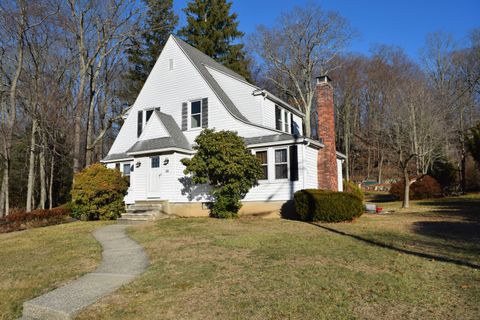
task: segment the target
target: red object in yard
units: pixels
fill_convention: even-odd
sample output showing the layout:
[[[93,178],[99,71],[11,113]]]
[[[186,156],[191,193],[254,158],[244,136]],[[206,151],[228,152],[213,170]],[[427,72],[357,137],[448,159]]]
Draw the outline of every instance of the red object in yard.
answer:
[[[384,208],[378,207],[376,207],[376,213],[381,213],[383,209]]]

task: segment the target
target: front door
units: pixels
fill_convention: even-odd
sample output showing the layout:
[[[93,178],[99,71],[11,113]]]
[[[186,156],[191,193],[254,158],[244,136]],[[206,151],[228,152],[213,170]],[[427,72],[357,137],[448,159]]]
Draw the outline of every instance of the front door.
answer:
[[[161,156],[151,156],[148,170],[147,195],[148,198],[161,198],[161,177],[162,173],[161,166]]]

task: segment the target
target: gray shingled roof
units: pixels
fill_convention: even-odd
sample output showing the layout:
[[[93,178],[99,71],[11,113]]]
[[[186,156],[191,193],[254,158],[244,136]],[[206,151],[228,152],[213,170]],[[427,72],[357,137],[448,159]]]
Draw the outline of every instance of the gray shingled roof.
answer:
[[[239,110],[208,71],[205,66],[208,66],[226,73],[245,82],[247,80],[238,74],[222,65],[197,49],[191,46],[179,38],[172,36],[173,38],[197,69],[210,86],[215,93],[223,103],[230,113],[239,119],[248,122],[250,122]]]
[[[113,161],[115,160],[128,159],[132,157],[130,156],[125,153],[118,153],[116,154],[111,154],[106,156],[102,161]]]
[[[165,127],[170,136],[145,140],[140,140],[135,143],[126,153],[144,152],[162,149],[175,148],[183,149],[189,151],[193,150],[192,149],[190,144],[181,130],[178,126],[173,117],[162,112],[156,111],[155,113],[159,118]]]
[[[252,145],[266,143],[270,143],[284,141],[298,140],[299,141],[303,140],[302,138],[289,134],[284,133],[286,134],[276,134],[272,135],[262,136],[247,138],[244,139],[247,145]]]

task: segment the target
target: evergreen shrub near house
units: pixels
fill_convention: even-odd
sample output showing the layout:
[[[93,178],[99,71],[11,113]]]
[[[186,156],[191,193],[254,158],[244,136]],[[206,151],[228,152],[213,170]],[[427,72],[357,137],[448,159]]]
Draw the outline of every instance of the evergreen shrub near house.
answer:
[[[432,198],[438,196],[442,194],[442,188],[440,184],[432,176],[426,175],[413,183],[410,187],[410,191],[409,196],[410,200],[418,200]],[[390,194],[396,197],[395,198],[399,200],[403,199],[404,193],[404,184],[402,180],[393,184],[390,189]]]
[[[101,164],[93,164],[75,175],[73,186],[71,192],[72,200],[71,204],[72,216],[78,219],[85,220],[110,220],[118,218],[124,210],[123,200],[128,188],[128,183],[118,170],[109,169]]]
[[[351,181],[345,180],[343,180],[343,191],[349,193],[353,194],[360,198],[363,202],[364,198],[364,193],[362,190],[358,185]]]
[[[337,222],[347,221],[351,221],[361,216],[364,212],[362,200],[357,195],[346,192],[338,192],[313,189],[298,190],[294,195],[295,210],[303,221]]]
[[[238,216],[238,212],[242,206],[241,201],[252,187],[258,184],[258,180],[262,175],[262,171],[260,163],[256,158],[246,147],[245,142],[236,132],[228,131],[222,131],[216,132],[211,129],[204,129],[196,139],[194,149],[198,152],[190,159],[186,158],[181,160],[185,167],[184,173],[191,176],[193,184],[207,184],[211,186],[211,194],[213,197],[213,202],[210,207],[210,216],[218,218],[233,218]]]

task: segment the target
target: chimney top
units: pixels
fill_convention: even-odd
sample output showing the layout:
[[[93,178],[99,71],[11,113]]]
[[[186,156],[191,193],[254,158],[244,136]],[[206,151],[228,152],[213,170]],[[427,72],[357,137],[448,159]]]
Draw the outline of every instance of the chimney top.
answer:
[[[331,78],[326,75],[322,75],[324,76],[320,76],[316,78],[316,82],[317,84],[328,83],[332,82]]]

